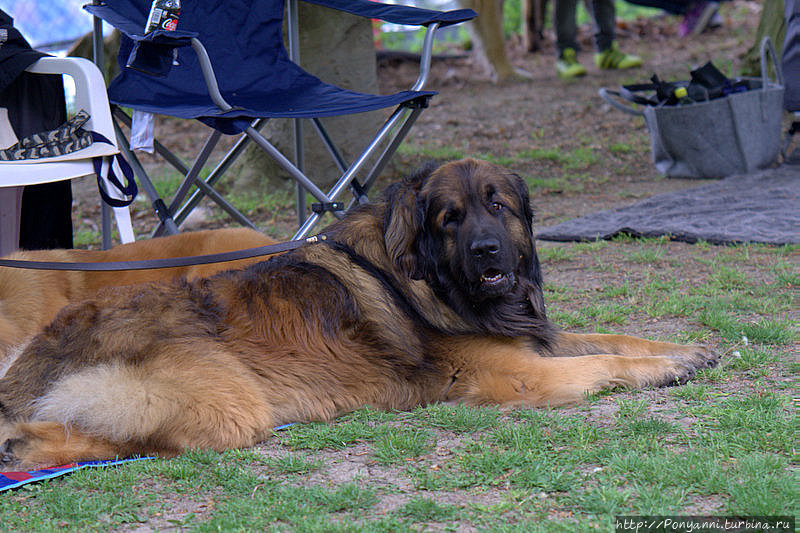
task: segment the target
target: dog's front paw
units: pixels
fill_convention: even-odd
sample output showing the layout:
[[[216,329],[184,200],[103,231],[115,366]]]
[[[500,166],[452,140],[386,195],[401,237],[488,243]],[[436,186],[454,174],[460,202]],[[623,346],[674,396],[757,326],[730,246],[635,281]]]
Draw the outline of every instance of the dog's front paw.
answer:
[[[674,358],[692,365],[698,370],[715,367],[719,363],[720,355],[717,351],[705,346],[697,345],[685,346],[686,350],[684,354],[673,356]]]
[[[719,363],[720,357],[719,353],[705,346],[694,345],[692,346],[686,346],[684,353],[673,355],[669,355],[668,358],[673,360],[675,365],[671,370],[665,374],[664,379],[656,386],[671,386],[684,384],[691,379],[696,376],[697,371],[714,367]]]

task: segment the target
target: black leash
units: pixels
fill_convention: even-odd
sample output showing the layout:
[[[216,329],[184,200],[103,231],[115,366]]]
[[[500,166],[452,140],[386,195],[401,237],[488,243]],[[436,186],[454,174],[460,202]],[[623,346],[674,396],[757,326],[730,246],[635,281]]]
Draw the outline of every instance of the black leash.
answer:
[[[192,256],[146,260],[109,262],[55,262],[0,259],[0,267],[5,267],[40,270],[93,271],[109,271],[142,270],[168,268],[225,262],[284,252],[295,249],[305,244],[313,244],[325,241],[328,237],[324,235],[319,235],[300,240],[290,241],[241,250],[220,253]]]

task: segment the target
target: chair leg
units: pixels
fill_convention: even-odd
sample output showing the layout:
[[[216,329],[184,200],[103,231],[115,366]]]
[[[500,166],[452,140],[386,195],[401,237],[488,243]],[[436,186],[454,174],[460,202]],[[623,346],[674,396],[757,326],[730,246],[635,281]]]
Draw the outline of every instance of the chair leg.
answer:
[[[116,207],[111,208],[119,233],[120,239],[122,243],[134,242],[135,238],[130,215],[130,211],[128,207]]]
[[[163,145],[157,138],[153,142],[155,151],[165,160],[182,174],[184,175],[189,171],[189,167],[182,160]],[[129,128],[131,127],[132,121],[131,117],[117,107],[113,107],[112,111],[115,118],[119,120]]]
[[[166,205],[159,195],[146,172],[136,156],[129,148],[129,144],[117,122],[113,120],[117,141],[118,147],[132,168],[136,177],[138,178],[139,185],[143,188],[150,201],[155,213],[160,221],[159,227],[163,226],[166,232],[171,235],[179,233],[178,228],[170,214]]]
[[[245,130],[245,134],[224,157],[214,170],[203,180],[199,178],[199,172],[209,157],[221,134],[213,131],[191,168],[186,168],[185,177],[168,209],[164,204],[135,155],[125,148],[124,136],[116,123],[117,135],[123,139],[120,143],[144,189],[153,204],[160,221],[152,236],[178,232],[177,227],[197,205],[203,196],[207,196],[244,226],[255,227],[248,219],[211,188],[244,149],[248,141],[254,142],[276,161],[298,183],[298,221],[300,225],[292,239],[305,238],[322,216],[317,211],[305,217],[305,191],[309,192],[322,204],[331,204],[347,187],[352,188],[356,201],[367,202],[366,193],[383,170],[427,104],[427,97],[422,101],[415,101],[398,107],[382,126],[375,137],[356,160],[348,167],[343,157],[319,119],[312,119],[312,124],[342,175],[327,194],[309,179],[302,170],[302,145],[294,147],[299,166],[294,164],[263,136],[259,131],[266,119],[257,120]],[[365,164],[389,138],[388,142],[366,177],[363,186],[354,178]],[[173,155],[156,142],[156,148],[163,157],[161,147],[166,154]],[[188,196],[192,183],[198,189]],[[176,157],[175,163],[182,164]]]
[[[175,220],[179,225],[184,221],[189,214],[199,203],[202,198],[205,194],[205,190],[201,184],[205,184],[210,188],[216,183],[250,143],[251,139],[247,135],[242,135],[233,146],[212,171],[204,180],[197,180],[198,190],[195,190],[189,198],[174,215]],[[259,124],[253,127],[258,130],[262,125]],[[248,220],[247,225],[253,226]]]
[[[17,250],[19,246],[19,218],[21,207],[23,187],[0,187],[0,257],[3,257]]]
[[[321,122],[319,118],[312,118],[312,123],[316,130],[318,135],[327,149],[338,169],[343,175],[347,170],[348,166],[341,153],[336,146]],[[368,199],[366,195],[366,190],[357,180],[353,179],[350,182],[350,187],[355,199],[360,203],[368,203]]]
[[[305,156],[303,138],[303,121],[299,118],[292,119],[295,164],[301,173],[305,173]],[[296,182],[296,213],[298,227],[304,222],[306,210],[306,191],[300,182]],[[290,54],[296,54],[297,28],[290,30],[289,37],[290,41],[289,44]],[[289,13],[297,9],[296,0],[290,0],[288,5]]]
[[[291,177],[305,188],[319,201],[325,203],[329,203],[333,200],[327,195],[303,173],[274,146],[262,135],[251,126],[245,130],[245,133],[266,152],[285,170],[289,173]]]
[[[190,168],[157,140],[154,140],[154,146],[158,154],[185,176],[168,208],[155,189],[149,177],[136,156],[129,150],[125,150],[125,156],[130,161],[136,175],[154,206],[159,222],[151,236],[155,237],[163,235],[179,233],[178,225],[184,221],[199,202],[203,195],[207,196],[240,223],[245,226],[255,229],[255,225],[210,187],[246,146],[246,142],[239,142],[223,159],[205,181],[199,178],[199,174],[221,136],[215,129],[210,135],[200,153]],[[115,117],[124,123],[130,125],[130,117],[121,111],[115,110]],[[123,134],[115,121],[120,146],[128,146]],[[181,203],[188,193],[193,183],[198,188],[182,206]]]
[[[400,132],[407,133],[408,129],[403,126],[410,120],[416,120],[418,114],[413,111],[420,111],[426,104],[421,103],[411,109],[410,115],[408,106],[399,106],[381,127],[377,134],[357,159],[351,165],[331,189],[327,196],[333,199],[328,201],[332,201],[348,187],[353,179],[365,163],[399,125],[398,135]],[[311,213],[293,236],[293,240],[306,237],[317,223],[320,217],[319,213]],[[394,152],[402,139],[395,135],[379,161],[378,171],[382,170],[389,158]],[[371,178],[373,182],[377,174]]]
[[[366,192],[371,188],[377,178],[383,171],[386,165],[407,135],[413,125],[414,124],[424,108],[422,107],[413,107],[411,111],[406,119],[397,131],[381,155],[365,178],[362,186]]]
[[[311,121],[320,138],[334,161],[340,172],[344,173],[348,166],[341,153],[336,146],[319,118],[313,118]]]
[[[185,174],[184,180],[183,180],[169,205],[169,209],[171,214],[175,212],[185,198],[196,179],[218,142],[222,134],[216,130],[212,130],[203,147],[189,170]]]
[[[227,201],[209,185],[204,181],[196,178],[195,183],[199,191],[213,201],[239,223],[252,229],[257,229],[256,226],[231,204]],[[179,223],[183,221],[182,218]]]

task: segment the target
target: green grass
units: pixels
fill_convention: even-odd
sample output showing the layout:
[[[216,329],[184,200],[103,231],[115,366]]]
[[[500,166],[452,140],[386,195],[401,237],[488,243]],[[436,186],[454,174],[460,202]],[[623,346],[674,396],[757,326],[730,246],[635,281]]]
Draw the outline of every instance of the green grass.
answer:
[[[297,454],[290,453],[274,458],[268,458],[264,462],[271,472],[277,475],[288,474],[305,474],[312,471],[320,469],[324,464],[321,460],[315,459],[305,454]],[[258,461],[261,460],[257,458],[254,460]]]
[[[538,249],[538,254],[540,261],[551,263],[570,260],[575,257],[575,253],[570,249],[563,247],[542,247]]]
[[[627,259],[632,262],[639,263],[658,263],[664,259],[665,250],[660,247],[656,248],[642,247],[642,248],[634,251],[627,255]]]
[[[76,248],[86,248],[98,245],[102,240],[102,233],[97,230],[85,228],[78,228],[73,235],[73,246]]]
[[[481,430],[497,426],[501,414],[499,410],[491,408],[475,409],[462,405],[435,404],[424,408],[419,408],[413,413],[419,418],[426,421],[433,427],[446,430],[465,432]]]
[[[714,309],[706,311],[702,311],[697,318],[705,325],[718,332],[726,339],[730,341],[737,341],[744,338],[749,342],[784,345],[795,342],[798,337],[796,329],[797,324],[789,318],[776,318],[772,319],[761,317],[754,321],[743,321],[732,314],[721,310]]]
[[[373,454],[377,461],[382,464],[400,463],[429,452],[436,443],[432,433],[413,429],[397,428],[391,428],[380,435],[375,441],[372,448]]]
[[[398,154],[402,155],[411,156],[417,158],[421,157],[423,160],[430,159],[442,161],[460,159],[468,156],[465,150],[449,146],[439,147],[417,146],[412,142],[404,142],[398,149]]]
[[[463,513],[459,507],[451,505],[443,505],[436,502],[435,499],[421,496],[413,498],[401,508],[397,511],[399,515],[413,519],[416,522],[441,522],[455,519]]]

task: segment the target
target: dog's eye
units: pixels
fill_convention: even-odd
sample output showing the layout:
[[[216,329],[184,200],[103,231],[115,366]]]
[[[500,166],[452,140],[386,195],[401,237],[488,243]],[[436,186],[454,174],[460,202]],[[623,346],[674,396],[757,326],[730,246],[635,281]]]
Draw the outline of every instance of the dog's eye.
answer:
[[[492,211],[499,211],[503,209],[504,207],[505,206],[501,203],[496,201],[491,203],[491,207]]]
[[[451,209],[446,212],[443,218],[442,223],[444,227],[452,225],[458,224],[460,217],[460,213],[456,210]]]

